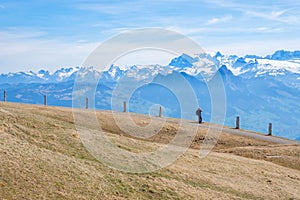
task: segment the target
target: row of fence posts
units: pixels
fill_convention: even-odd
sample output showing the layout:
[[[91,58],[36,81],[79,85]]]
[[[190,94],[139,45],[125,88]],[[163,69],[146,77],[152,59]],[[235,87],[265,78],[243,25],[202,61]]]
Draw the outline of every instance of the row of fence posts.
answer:
[[[123,103],[123,112],[127,112],[127,104],[125,100]],[[162,117],[162,107],[160,106],[159,111],[159,113],[158,117]]]
[[[236,125],[235,129],[240,129],[240,118],[238,115],[236,118]],[[272,123],[269,123],[268,132],[268,136],[272,136]],[[123,112],[127,112],[127,105],[125,100],[123,103]],[[86,109],[89,109],[89,100],[87,96],[86,99]],[[6,102],[7,94],[5,89],[4,92],[3,101]],[[44,95],[44,106],[48,105],[47,104],[47,97],[48,96]],[[159,111],[159,115],[157,116],[162,117],[162,107],[160,105]]]
[[[7,94],[6,90],[4,90],[3,101],[4,102],[6,102],[7,98]],[[44,104],[46,107],[47,103],[47,97],[48,96],[44,95]]]
[[[236,118],[236,127],[234,128],[239,129],[240,129],[240,118],[238,115]],[[272,136],[272,123],[269,123],[268,130],[268,136]]]

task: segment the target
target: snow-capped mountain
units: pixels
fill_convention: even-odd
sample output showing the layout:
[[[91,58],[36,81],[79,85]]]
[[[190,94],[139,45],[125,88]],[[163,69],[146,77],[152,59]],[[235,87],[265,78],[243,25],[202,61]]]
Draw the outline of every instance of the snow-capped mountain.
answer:
[[[223,55],[219,52],[212,56],[208,54],[201,54],[195,57],[184,54],[181,56],[172,60],[169,65],[181,68],[185,72],[189,74],[194,76],[204,72],[208,74],[215,73],[217,69],[224,65],[237,76],[242,76],[246,78],[260,77],[267,75],[274,76],[285,75],[284,72],[288,72],[298,74],[300,74],[300,51],[291,52],[287,51],[280,50],[275,52],[274,54],[263,57],[252,55],[247,55],[243,57],[239,57],[235,55]],[[199,71],[193,73],[189,73],[190,69],[195,69]],[[283,57],[278,56],[282,55]]]
[[[41,82],[42,80],[37,74],[31,71],[27,71],[29,72],[19,72],[15,73],[1,74],[0,77],[0,83],[18,83],[22,82],[26,83],[31,82]]]
[[[275,60],[300,60],[300,51],[292,51],[294,52],[289,51],[279,50],[280,51],[276,51],[273,55],[266,56],[266,59]]]
[[[70,80],[74,80],[75,77],[77,72],[82,68],[79,67],[71,67],[67,68],[62,68],[56,71],[52,74],[50,76],[48,79],[44,79],[44,80],[52,82],[65,82]],[[46,78],[46,76],[43,77]],[[47,75],[46,73],[45,75]]]
[[[199,78],[209,79],[210,78],[216,73],[219,66],[219,60],[215,59],[215,57],[211,57],[211,55],[207,54],[200,54],[196,55],[193,57],[186,54],[184,54],[176,58],[172,59],[169,65],[175,67],[177,71],[186,73],[186,74]]]
[[[74,80],[75,77],[77,72],[82,69],[79,67],[71,67],[67,68],[62,68],[52,73],[46,70],[40,70],[36,73],[31,71],[25,72],[10,73],[6,74],[1,74],[0,77],[0,83],[35,83],[56,82],[65,82],[70,80]]]
[[[120,78],[125,75],[138,79],[145,79],[153,77],[159,74],[169,74],[173,71],[183,72],[191,76],[198,77],[203,76],[207,78],[211,78],[216,73],[218,69],[224,65],[236,76],[238,76],[251,79],[251,78],[271,76],[298,75],[300,74],[300,51],[295,51],[293,52],[280,50],[271,55],[264,57],[253,55],[247,55],[243,57],[239,57],[235,55],[223,55],[218,51],[215,55],[205,54],[191,55],[184,54],[171,60],[169,66],[153,65],[134,65],[129,67],[125,67],[113,65],[106,71],[102,75],[103,79],[110,81],[116,81]],[[52,73],[46,70],[41,70],[36,73],[31,71],[4,74],[0,74],[0,83],[27,83],[64,82],[74,80],[78,72],[84,70],[82,67],[70,67],[68,68],[62,68]],[[90,67],[90,70],[95,73],[100,71]]]
[[[246,78],[259,77],[267,75],[271,76],[275,76],[286,75],[283,73],[288,72],[298,74],[300,74],[300,56],[297,58],[298,53],[290,52],[282,53],[286,51],[276,51],[273,55],[269,55],[264,58],[257,56],[247,56],[243,57],[231,56],[218,55],[216,58],[219,60],[221,65],[225,65],[237,76],[242,76]],[[283,54],[286,59],[278,58],[278,54]],[[292,56],[286,56],[290,54]]]
[[[212,54],[200,54],[190,55],[184,54],[171,60],[168,66],[154,65],[112,66],[106,71],[102,72],[92,67],[85,68],[79,67],[62,68],[52,73],[46,70],[1,74],[0,79],[0,90],[7,90],[7,100],[16,102],[33,103],[43,103],[42,94],[48,94],[48,105],[72,106],[72,94],[75,80],[80,81],[99,80],[95,98],[95,107],[99,109],[112,109],[111,100],[116,85],[121,82],[125,91],[118,93],[120,100],[126,95],[126,89],[130,89],[132,84],[137,83],[143,86],[136,89],[133,93],[129,103],[129,111],[148,114],[154,105],[161,104],[164,108],[164,116],[180,117],[182,113],[177,98],[169,89],[156,83],[163,82],[173,83],[179,89],[186,90],[175,79],[180,75],[188,81],[193,89],[200,105],[203,109],[204,120],[209,121],[211,116],[211,98],[206,84],[214,79],[216,73],[220,74],[224,84],[226,96],[226,125],[233,126],[237,115],[241,117],[242,128],[263,132],[267,132],[267,124],[272,121],[275,134],[293,139],[299,139],[300,135],[300,58],[300,51],[291,52],[280,50],[271,55],[265,57],[254,55],[248,55],[241,57],[234,55],[224,55],[219,52]],[[190,113],[190,119],[194,119],[194,113]]]
[[[235,76],[241,77],[245,79],[261,78],[270,79],[275,79],[285,84],[285,85],[292,86],[296,88],[300,89],[300,57],[298,51],[292,52],[285,51],[279,50],[281,51],[276,51],[273,55],[265,56],[267,57],[251,56],[240,57],[234,56],[226,56],[220,55],[216,58],[220,61],[220,65],[226,65],[230,71],[232,71]],[[279,58],[278,55],[283,55],[283,58]]]

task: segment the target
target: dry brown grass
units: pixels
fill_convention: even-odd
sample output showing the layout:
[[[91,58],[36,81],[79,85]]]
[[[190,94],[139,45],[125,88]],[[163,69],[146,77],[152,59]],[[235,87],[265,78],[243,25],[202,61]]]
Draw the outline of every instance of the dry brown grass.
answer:
[[[203,160],[198,157],[198,151],[207,131],[204,127],[199,129],[190,149],[173,164],[165,168],[155,172],[143,174],[133,174],[121,172],[110,168],[102,164],[90,155],[81,143],[78,133],[75,131],[72,110],[67,108],[35,106],[6,103],[0,103],[0,199],[300,199],[299,145],[280,145],[245,137],[227,134],[222,134],[213,152]],[[107,136],[120,147],[133,152],[150,151],[167,143],[173,138],[178,126],[173,120],[165,124],[158,134],[147,139],[138,139],[121,131],[112,120],[112,114],[106,110],[97,113],[99,121]],[[150,121],[147,117],[135,114],[134,119],[136,123],[145,126]]]
[[[300,170],[300,145],[270,145],[268,146],[263,146],[239,147],[220,150],[219,152],[230,153],[241,156],[249,158],[259,159],[260,160],[264,160],[275,163],[279,165],[280,165],[295,169]]]

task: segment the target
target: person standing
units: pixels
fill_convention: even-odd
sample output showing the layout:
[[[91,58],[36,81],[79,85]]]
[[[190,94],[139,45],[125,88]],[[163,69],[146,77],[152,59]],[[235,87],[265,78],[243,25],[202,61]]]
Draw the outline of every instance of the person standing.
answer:
[[[202,114],[201,116],[202,111],[201,108],[198,108],[196,112],[197,117],[198,115],[198,121],[200,125],[202,122]]]

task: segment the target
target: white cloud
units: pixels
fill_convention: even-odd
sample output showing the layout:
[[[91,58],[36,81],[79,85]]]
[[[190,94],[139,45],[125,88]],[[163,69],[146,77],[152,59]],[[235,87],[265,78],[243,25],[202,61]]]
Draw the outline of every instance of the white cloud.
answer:
[[[0,32],[0,63],[1,69],[0,73],[3,73],[15,71],[23,71],[32,70],[36,71],[40,69],[47,69],[52,71],[60,67],[67,66],[80,66],[84,61],[92,50],[97,46],[97,43],[88,43],[83,41],[79,41],[72,43],[68,43],[57,40],[49,40],[30,37],[32,36],[38,34],[34,32],[30,33],[20,33],[22,34],[7,32]]]
[[[209,20],[208,21],[206,24],[207,25],[211,25],[219,23],[224,23],[232,20],[233,17],[230,15],[229,16],[225,16],[220,18],[213,18]]]
[[[267,6],[263,4],[263,2],[258,3],[260,4],[254,3],[251,2],[253,1],[241,1],[225,0],[227,1],[221,0],[204,0],[207,4],[211,4],[214,6],[221,8],[226,8],[226,10],[230,9],[240,11],[245,11],[251,9],[265,9],[269,7],[269,5]]]
[[[285,31],[284,29],[280,28],[264,27],[260,27],[252,29],[254,31],[252,32],[263,33],[281,33]]]
[[[247,11],[246,14],[252,16],[261,18],[270,20],[282,22],[287,23],[292,23],[299,22],[299,17],[291,15],[289,15],[288,10],[278,10],[280,11],[263,12],[251,11]]]
[[[285,13],[288,11],[286,10],[282,10],[280,11],[272,11],[270,14],[270,18],[273,19],[277,19]]]
[[[247,13],[245,14],[252,17],[257,17],[274,21],[277,21],[285,23],[299,23],[300,19],[299,12],[300,2],[291,0],[280,1],[276,1],[276,0],[272,2],[272,6],[270,6],[270,2],[266,1],[252,2],[254,1],[236,1],[230,0],[226,1],[218,0],[204,0],[207,4],[211,4],[217,7],[222,8],[226,8],[226,10],[230,12],[235,11],[241,12],[241,14]],[[212,20],[213,22],[218,20]]]
[[[203,45],[205,50],[209,52],[213,52],[220,51],[225,54],[235,54],[241,56],[248,54],[254,54],[263,56],[272,54],[277,50],[283,49],[292,51],[295,50],[299,50],[300,40],[300,39],[291,39],[281,40],[271,39],[267,39],[265,40],[245,41],[230,42],[226,42],[215,44],[205,44]]]
[[[44,67],[55,69],[60,66],[73,65],[81,65],[92,50],[97,46],[98,42],[88,41],[80,41],[68,42],[71,30],[85,30],[72,32],[74,38],[92,40],[91,38],[101,37],[101,39],[108,39],[122,32],[132,29],[143,27],[163,27],[187,35],[193,39],[200,38],[206,45],[218,50],[226,49],[226,51],[239,52],[255,51],[259,53],[263,49],[267,50],[269,46],[272,51],[275,47],[279,49],[300,46],[297,42],[287,38],[297,38],[299,30],[300,15],[299,11],[300,1],[286,0],[287,1],[274,0],[271,7],[269,2],[260,2],[256,0],[251,2],[232,0],[225,1],[219,0],[210,0],[192,1],[184,3],[179,0],[156,0],[152,1],[142,0],[129,1],[121,1],[115,2],[77,1],[68,6],[73,11],[69,13],[83,20],[73,24],[69,26],[53,20],[55,26],[42,24],[37,24],[33,27],[27,27],[12,29],[4,25],[0,30],[0,72],[11,70],[14,71],[29,67],[33,69]],[[252,42],[236,42],[248,37],[259,46],[254,46]],[[29,25],[37,22],[24,17]],[[0,3],[0,10],[9,5]],[[31,30],[48,30],[48,33]],[[266,37],[270,42],[259,41]],[[87,26],[82,26],[77,24],[85,24]],[[28,16],[32,16],[31,12]]]
[[[84,3],[75,5],[75,8],[82,10],[94,11],[104,13],[104,14],[117,15],[124,13],[130,13],[134,12],[141,11],[143,4],[136,2],[129,2],[123,1],[125,2],[112,3],[106,4],[108,3]]]
[[[114,63],[116,65],[126,66],[139,65],[156,65],[154,64],[166,65],[170,63],[171,59],[177,56],[168,52],[160,50],[155,50],[145,49],[143,50],[133,51],[123,56],[118,58]]]
[[[250,27],[232,27],[234,26],[222,27],[217,26],[215,27],[210,26],[198,27],[190,27],[192,28],[186,27],[178,27],[173,26],[171,27],[167,27],[167,29],[175,31],[193,37],[205,37],[206,34],[212,33],[216,35],[220,35],[220,37],[224,37],[224,33],[225,34],[231,35],[231,33],[237,34],[238,33],[246,34],[254,33],[252,34],[261,33],[281,33],[287,31],[287,29],[285,29],[278,27],[272,27],[262,26],[254,27],[256,26]]]

